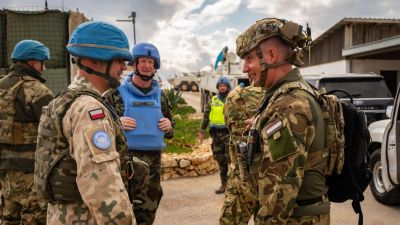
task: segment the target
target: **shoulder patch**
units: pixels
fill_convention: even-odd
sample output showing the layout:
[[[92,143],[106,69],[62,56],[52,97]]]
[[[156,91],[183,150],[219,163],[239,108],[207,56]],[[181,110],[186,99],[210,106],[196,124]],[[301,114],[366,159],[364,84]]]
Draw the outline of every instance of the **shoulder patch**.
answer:
[[[278,119],[275,119],[266,126],[266,133],[268,137],[269,137],[277,131],[280,130],[283,126],[282,121]]]
[[[94,133],[92,137],[92,142],[98,149],[105,150],[109,149],[111,146],[111,139],[108,133],[104,131],[98,131]]]
[[[105,118],[105,114],[102,108],[100,108],[93,110],[89,111],[89,115],[91,119],[91,120],[95,120],[103,118]]]

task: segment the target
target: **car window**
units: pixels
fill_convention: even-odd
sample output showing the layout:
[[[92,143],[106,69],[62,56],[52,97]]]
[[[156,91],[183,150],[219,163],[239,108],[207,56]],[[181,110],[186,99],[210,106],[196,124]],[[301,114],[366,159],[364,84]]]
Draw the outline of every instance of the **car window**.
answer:
[[[313,86],[316,87],[317,85],[316,86],[317,80],[315,79],[309,79],[305,78],[306,81]]]
[[[349,78],[344,79],[321,79],[319,85],[320,83],[320,88],[324,87],[327,91],[334,90],[342,90],[347,92],[355,98],[387,98],[392,96],[384,80],[380,78],[374,79],[369,78],[367,79],[353,78],[355,79]],[[337,93],[337,97],[345,97],[344,94]]]

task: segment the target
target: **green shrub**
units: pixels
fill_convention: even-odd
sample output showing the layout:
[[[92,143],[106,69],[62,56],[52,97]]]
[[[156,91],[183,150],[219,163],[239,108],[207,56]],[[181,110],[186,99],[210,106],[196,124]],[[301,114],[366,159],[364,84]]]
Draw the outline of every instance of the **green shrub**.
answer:
[[[177,91],[171,88],[172,89],[164,89],[165,92],[168,98],[171,105],[172,109],[177,108],[175,107],[179,104],[186,104],[185,100],[181,97],[182,93],[181,91]]]

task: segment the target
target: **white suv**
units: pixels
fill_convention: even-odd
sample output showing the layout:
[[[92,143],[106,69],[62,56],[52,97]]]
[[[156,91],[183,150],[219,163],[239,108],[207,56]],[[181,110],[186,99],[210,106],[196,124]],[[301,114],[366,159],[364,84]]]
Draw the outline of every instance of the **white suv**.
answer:
[[[391,118],[379,121],[370,124],[369,129],[372,141],[369,149],[371,156],[370,164],[373,172],[373,178],[370,187],[372,193],[376,200],[382,203],[390,205],[396,204],[400,204],[400,100],[399,93],[400,87],[399,85],[393,107],[388,107],[386,114]]]

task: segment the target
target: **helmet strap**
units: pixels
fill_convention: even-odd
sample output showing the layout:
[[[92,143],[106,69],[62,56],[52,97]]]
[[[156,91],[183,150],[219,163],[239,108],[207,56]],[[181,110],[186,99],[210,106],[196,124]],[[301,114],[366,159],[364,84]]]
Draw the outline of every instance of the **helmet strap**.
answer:
[[[260,69],[261,72],[260,77],[260,81],[253,84],[255,86],[259,86],[264,87],[267,80],[268,72],[269,69],[271,68],[275,68],[282,65],[289,63],[291,63],[290,62],[286,60],[279,62],[278,62],[271,64],[267,64],[264,59],[261,49],[260,49],[258,45],[256,48],[256,54],[259,59]]]
[[[145,75],[141,73],[140,72],[138,68],[138,59],[136,59],[135,74],[140,77],[143,81],[147,81],[152,80],[155,75],[155,73],[151,73],[153,74],[149,76],[147,75]]]
[[[116,88],[119,87],[120,83],[117,79],[113,78],[110,76],[110,72],[112,64],[112,61],[107,61],[106,73],[102,73],[84,65],[81,63],[81,59],[79,57],[78,60],[73,59],[72,62],[76,64],[79,68],[89,74],[95,75],[104,79],[109,83],[112,88]]]

